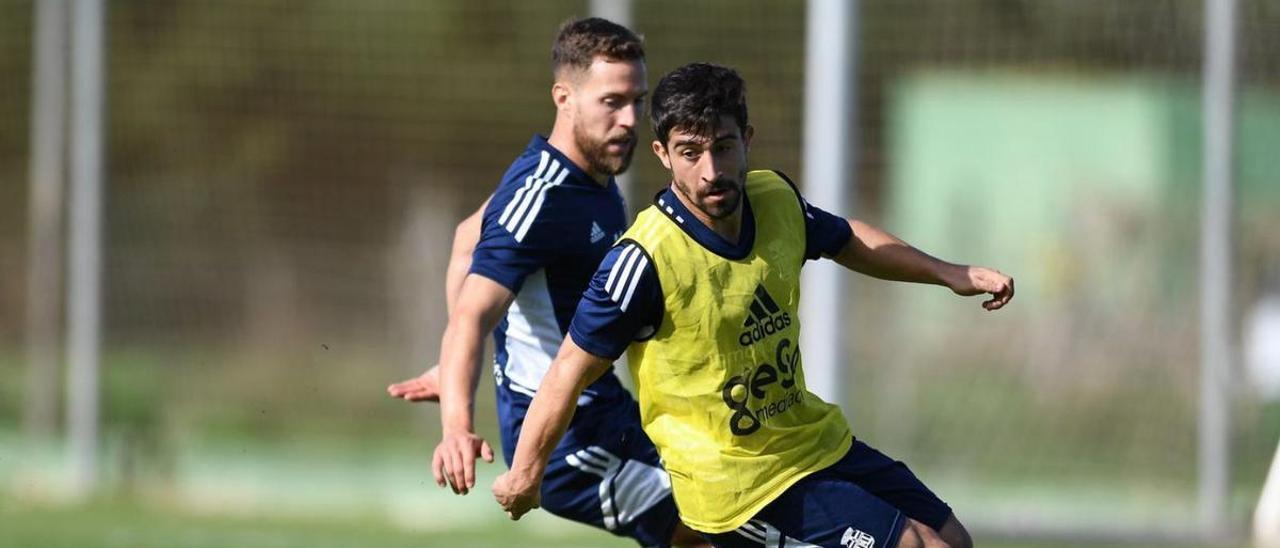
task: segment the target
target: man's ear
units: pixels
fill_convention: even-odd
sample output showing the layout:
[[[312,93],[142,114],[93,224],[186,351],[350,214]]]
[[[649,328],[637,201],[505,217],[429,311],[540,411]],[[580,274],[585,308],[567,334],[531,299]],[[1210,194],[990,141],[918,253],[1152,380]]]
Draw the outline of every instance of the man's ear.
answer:
[[[557,111],[564,112],[570,109],[573,99],[573,88],[571,84],[565,81],[559,80],[553,84],[551,91],[552,99]]]
[[[655,155],[667,170],[671,170],[671,164],[664,145],[659,140],[654,140],[652,143],[652,150]]]
[[[745,126],[742,137],[743,138],[744,148],[749,149],[754,133],[754,127],[749,124]]]

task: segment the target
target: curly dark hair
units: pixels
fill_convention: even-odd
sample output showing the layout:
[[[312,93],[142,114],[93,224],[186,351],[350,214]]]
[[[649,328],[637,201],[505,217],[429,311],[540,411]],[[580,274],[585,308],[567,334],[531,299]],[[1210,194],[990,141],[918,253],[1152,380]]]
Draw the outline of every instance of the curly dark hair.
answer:
[[[732,115],[739,129],[745,132],[748,121],[745,82],[736,71],[728,67],[707,63],[691,63],[675,69],[662,77],[652,94],[650,113],[652,126],[659,141],[665,146],[671,131],[676,129],[704,137],[712,134],[720,124],[723,115]]]
[[[552,71],[554,76],[559,77],[563,69],[570,68],[576,71],[585,71],[591,64],[597,55],[615,61],[645,60],[643,38],[624,26],[598,17],[569,20],[562,26],[552,47]]]

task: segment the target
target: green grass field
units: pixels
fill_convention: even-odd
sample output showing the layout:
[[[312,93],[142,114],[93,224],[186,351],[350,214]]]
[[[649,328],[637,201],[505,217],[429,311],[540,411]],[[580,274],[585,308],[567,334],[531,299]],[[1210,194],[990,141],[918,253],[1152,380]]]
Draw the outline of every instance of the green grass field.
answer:
[[[487,488],[502,466],[496,463],[479,467],[476,492],[462,498],[432,484],[422,443],[399,444],[267,443],[260,440],[185,441],[173,461],[130,481],[121,472],[121,446],[106,445],[108,471],[102,480],[106,494],[87,504],[70,504],[60,479],[66,468],[65,455],[59,447],[32,448],[14,434],[0,431],[0,547],[269,547],[527,546],[531,547],[634,546],[632,542],[537,511],[518,522],[509,522],[489,497]],[[1092,486],[1060,485],[1049,492],[989,484],[985,489],[948,489],[957,508],[967,509],[969,514],[1008,519],[1025,513],[1014,501],[1041,500],[1032,506],[1042,512],[1059,503],[1065,513],[1081,505],[1070,502],[1096,491]],[[1167,538],[1158,542],[1121,544],[1089,543],[1081,539],[1098,532],[1088,522],[1105,525],[1106,514],[1150,515],[1152,507],[1170,509],[1155,493],[1133,500],[1145,511],[1136,513],[1126,504],[1094,502],[1093,513],[1070,512],[1084,537],[1061,543],[994,538],[979,528],[973,532],[981,547],[1064,548],[1068,546],[1167,546]],[[1236,548],[1242,544],[1217,543],[1212,546]]]
[[[88,506],[54,508],[5,504],[0,511],[0,546],[11,548],[178,548],[319,548],[376,547],[383,548],[444,546],[489,547],[518,546],[536,548],[635,546],[631,542],[583,527],[509,522],[497,519],[480,526],[434,533],[405,531],[394,524],[383,521],[337,518],[323,520],[273,519],[182,514],[125,503],[100,503]],[[991,548],[1063,548],[1086,545],[1107,548],[1168,545],[1163,543],[1100,544],[1079,542],[992,541],[978,537],[977,545]],[[1243,548],[1244,544],[1216,544],[1222,546]]]
[[[112,359],[105,379],[101,498],[86,506],[66,503],[66,452],[60,438],[44,446],[30,444],[17,430],[21,369],[0,358],[0,547],[102,547],[555,546],[635,546],[631,541],[537,512],[517,523],[509,522],[489,497],[488,489],[501,464],[480,466],[476,493],[460,498],[431,484],[429,450],[439,434],[437,412],[433,406],[409,406],[385,397],[381,389],[393,375],[362,370],[337,361],[307,369],[303,384],[280,391],[292,378],[274,378],[254,367],[192,368],[176,374],[147,359],[129,356]],[[953,434],[947,428],[917,431],[908,441],[923,437],[911,461],[972,527],[980,546],[1043,548],[1074,546],[1163,546],[1184,538],[1168,534],[1161,541],[1112,544],[1083,542],[1118,523],[1144,530],[1183,527],[1195,519],[1194,471],[1183,454],[1157,459],[1120,454],[1119,467],[1066,453],[1052,436],[1077,429],[1045,431],[1015,428],[1021,435],[989,437],[991,442],[1010,439],[1019,443],[990,450],[935,457]],[[1274,442],[1252,441],[1242,445],[1231,512],[1240,526],[1252,507]],[[1072,540],[1059,543],[995,538],[989,530],[1019,531],[1019,524],[1040,520]],[[1272,440],[1280,425],[1280,408],[1271,407],[1241,433],[1241,440]],[[487,439],[496,440],[491,391],[481,390],[477,420]],[[921,411],[932,418],[982,410],[946,408]],[[1132,463],[1147,463],[1179,473],[1141,473]],[[1242,547],[1223,541],[1212,546]]]
[[[552,530],[535,525],[527,527],[520,523],[504,523],[499,518],[481,527],[439,532],[409,532],[393,523],[365,518],[298,519],[209,516],[174,513],[127,503],[98,503],[91,506],[57,508],[7,505],[0,513],[0,545],[11,548],[101,547],[106,548],[257,548],[318,548],[377,547],[384,548],[442,546],[504,547],[516,545],[534,547],[599,546],[629,546],[629,542],[583,527],[557,527]]]

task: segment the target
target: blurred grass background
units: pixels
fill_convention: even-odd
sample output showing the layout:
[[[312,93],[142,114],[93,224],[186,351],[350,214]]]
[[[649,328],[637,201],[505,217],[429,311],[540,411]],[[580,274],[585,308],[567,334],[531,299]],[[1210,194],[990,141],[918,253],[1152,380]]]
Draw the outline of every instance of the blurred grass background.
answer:
[[[519,523],[510,523],[488,496],[488,487],[504,465],[480,465],[476,492],[462,498],[434,485],[429,468],[430,452],[439,436],[435,404],[410,405],[385,397],[383,380],[369,369],[350,366],[370,357],[339,358],[321,348],[315,360],[291,368],[295,374],[272,376],[259,367],[237,372],[186,374],[170,381],[152,377],[156,365],[136,354],[115,356],[105,363],[103,493],[88,503],[71,503],[65,492],[66,454],[60,443],[32,444],[24,440],[12,419],[0,425],[0,546],[34,546],[508,546],[517,538],[521,546],[627,546],[632,542],[537,512]],[[1064,466],[1050,476],[1032,466],[1021,466],[1006,453],[957,461],[925,450],[907,460],[964,518],[977,517],[977,537],[983,546],[1109,546],[1089,539],[1090,531],[1109,530],[1118,514],[1140,521],[1194,515],[1194,479],[1174,470],[1151,469],[1148,478],[1128,478],[1118,490],[1110,470]],[[1240,429],[1234,506],[1243,510],[1253,505],[1270,455],[1263,446],[1244,441],[1280,435],[1274,408],[1256,414],[1267,419]],[[912,444],[945,453],[947,446],[997,443],[995,437],[955,434],[945,424],[981,421],[990,410],[974,409],[971,416],[954,416],[942,407],[916,411],[943,423],[913,436]],[[1069,516],[1082,536],[1058,542],[1010,536],[1001,516]],[[1027,416],[1021,443],[1049,454],[1076,454],[1049,430],[1034,427],[1043,417]],[[491,394],[482,389],[477,407],[482,434],[496,444]],[[965,379],[962,384],[991,387],[988,397],[1007,398],[992,379]],[[1081,428],[1112,411],[1102,409],[1073,415]],[[0,378],[0,401],[10,401],[15,382]],[[1190,536],[1178,546],[1245,546],[1233,543],[1199,544]],[[960,381],[938,378],[941,387]]]
[[[549,130],[547,49],[559,23],[588,9],[583,1],[456,0],[107,2],[107,135],[101,494],[84,506],[67,496],[61,372],[55,371],[45,391],[30,391],[23,312],[32,301],[64,302],[26,290],[33,0],[0,0],[0,285],[0,546],[231,546],[494,545],[599,546],[631,544],[542,514],[511,525],[488,499],[487,484],[502,465],[487,466],[478,493],[460,499],[433,486],[427,466],[439,429],[436,408],[390,400],[383,388],[433,364],[444,323],[443,272],[453,225],[481,202],[532,133]],[[1196,237],[1199,178],[1199,96],[1203,1],[1191,0],[863,0],[857,87],[856,211],[939,256],[999,266],[1019,279],[1019,297],[1011,309],[992,316],[935,288],[905,288],[859,279],[848,304],[849,417],[859,437],[911,465],[967,522],[997,532],[1044,524],[1079,535],[1058,545],[979,534],[983,546],[1089,546],[1118,524],[1178,531],[1196,520]],[[804,2],[635,0],[634,26],[648,39],[650,81],[679,64],[702,59],[736,66],[750,84],[754,166],[782,169],[802,184]],[[1244,326],[1258,301],[1280,293],[1280,75],[1280,8],[1271,0],[1241,0],[1237,320]],[[1237,369],[1232,428],[1231,531],[1242,536],[1280,434],[1280,405]],[[665,174],[641,147],[633,165],[635,207],[666,182]],[[476,410],[480,432],[496,443],[491,384],[482,380]]]
[[[496,522],[482,527],[433,533],[409,533],[377,520],[363,522],[345,519],[318,521],[214,517],[177,514],[133,507],[114,505],[56,509],[26,508],[19,511],[0,510],[0,518],[14,524],[0,532],[0,541],[15,548],[40,547],[164,548],[174,546],[197,548],[224,548],[248,546],[278,548],[335,548],[357,546],[416,547],[435,546],[506,547],[514,544],[535,548],[634,546],[632,542],[581,529],[549,532],[522,522],[517,524]],[[1064,548],[1081,545],[1082,541],[989,540],[978,537],[977,545],[993,548]],[[1098,542],[1087,542],[1098,548],[1121,548],[1135,545]],[[1244,548],[1247,544],[1214,543],[1222,548]],[[1187,543],[1159,543],[1163,546],[1209,546]]]

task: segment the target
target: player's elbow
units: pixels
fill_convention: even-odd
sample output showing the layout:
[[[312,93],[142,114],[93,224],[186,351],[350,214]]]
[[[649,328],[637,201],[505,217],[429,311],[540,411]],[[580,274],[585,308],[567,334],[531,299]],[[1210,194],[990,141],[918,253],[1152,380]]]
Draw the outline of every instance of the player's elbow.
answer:
[[[453,239],[452,251],[455,256],[462,255],[469,257],[473,251],[478,239],[478,235],[474,229],[468,225],[470,219],[464,221],[455,227]]]
[[[484,303],[463,300],[458,303],[449,320],[449,327],[451,331],[459,332],[466,331],[483,331],[488,322],[488,318],[497,315]]]

